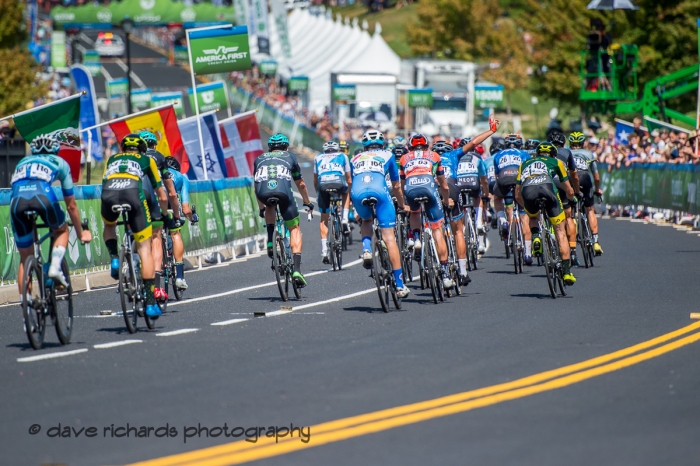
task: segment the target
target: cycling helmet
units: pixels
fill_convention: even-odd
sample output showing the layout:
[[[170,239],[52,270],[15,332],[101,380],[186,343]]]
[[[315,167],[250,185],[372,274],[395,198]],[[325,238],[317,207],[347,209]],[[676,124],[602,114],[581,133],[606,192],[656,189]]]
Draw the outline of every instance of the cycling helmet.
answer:
[[[392,152],[396,158],[399,158],[405,154],[408,153],[408,149],[404,146],[397,146],[392,149]]]
[[[518,134],[513,133],[508,135],[505,139],[505,143],[506,147],[511,148],[521,149],[523,145],[523,140],[522,136]]]
[[[166,165],[176,171],[179,172],[181,171],[181,167],[180,164],[177,159],[171,156],[167,156],[169,157],[166,157]]]
[[[585,135],[581,132],[573,132],[569,135],[568,140],[570,145],[582,146],[586,139]]]
[[[559,146],[563,147],[566,143],[566,139],[563,133],[559,132],[552,132],[549,137],[549,142],[550,142],[556,146]]]
[[[31,153],[34,154],[57,154],[60,149],[60,144],[58,140],[51,136],[47,134],[41,134],[32,141],[30,145]]]
[[[124,152],[128,149],[136,148],[139,153],[145,153],[147,150],[147,145],[145,141],[141,138],[139,134],[135,133],[131,133],[124,137],[121,143],[121,147]]]
[[[338,145],[339,145],[339,150],[345,154],[347,154],[349,150],[349,146],[346,140],[341,140]]]
[[[437,141],[432,145],[431,150],[441,155],[446,152],[448,152],[454,150],[454,147],[450,144],[445,141],[440,140],[442,141]]]
[[[490,149],[490,155],[493,156],[497,154],[499,152],[504,149],[504,148],[503,144],[499,141],[495,141],[491,144]]]
[[[534,139],[528,139],[525,143],[525,150],[535,150],[536,148],[540,143],[538,140]]]
[[[156,145],[158,144],[158,140],[156,136],[156,135],[149,131],[143,131],[139,133],[139,135],[146,143],[149,147],[152,145]]]
[[[538,156],[551,156],[553,157],[557,155],[557,149],[552,143],[548,142],[542,142],[536,147],[536,152]]]
[[[323,149],[325,153],[328,153],[335,152],[339,152],[340,148],[339,144],[336,142],[331,140],[325,143],[324,142]]]
[[[471,142],[472,138],[471,137],[467,137],[459,140],[458,147],[463,147],[467,144]]]
[[[363,134],[362,139],[362,143],[365,148],[374,145],[378,145],[383,147],[385,143],[385,138],[382,132],[378,131],[379,130],[370,129]]]
[[[485,150],[483,144],[477,144],[475,148],[475,151],[479,154],[484,154]]]
[[[357,155],[363,152],[363,149],[359,148],[355,150],[353,155]]]
[[[426,137],[419,133],[411,136],[408,143],[409,149],[413,150],[420,147],[428,148],[428,141]]]
[[[393,139],[393,142],[395,146],[400,147],[406,146],[406,141],[403,137],[399,136],[398,136]]]
[[[273,135],[269,138],[267,143],[268,145],[268,149],[272,151],[278,149],[283,151],[287,150],[290,144],[289,140],[284,134],[278,133]]]

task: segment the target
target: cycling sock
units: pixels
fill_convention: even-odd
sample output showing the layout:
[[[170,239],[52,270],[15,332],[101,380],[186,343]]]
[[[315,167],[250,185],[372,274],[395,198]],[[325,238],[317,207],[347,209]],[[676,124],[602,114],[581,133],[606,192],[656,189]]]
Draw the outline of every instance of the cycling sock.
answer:
[[[459,267],[460,271],[460,275],[466,276],[468,274],[467,271],[467,259],[458,259]]]
[[[154,283],[154,287],[157,288],[161,288],[162,272],[156,271],[155,274]]]
[[[64,246],[54,246],[52,251],[51,258],[51,267],[57,269],[61,270],[61,263],[63,259],[66,249]]]
[[[106,247],[111,257],[118,257],[117,240],[115,239],[109,239],[105,241],[105,243]]]
[[[571,265],[570,260],[563,260],[562,263],[562,269],[564,274],[569,274],[570,272]]]
[[[326,238],[322,238],[324,239],[321,239],[322,245],[322,254],[325,255],[326,255],[328,251],[327,244],[328,240]]]
[[[362,239],[363,245],[363,249],[369,251],[371,251],[371,237],[367,236],[364,236]]]
[[[176,278],[179,279],[183,279],[184,277],[184,263],[182,262],[177,262],[175,263],[176,269]]]
[[[421,233],[420,229],[414,229],[413,231],[412,229],[413,239],[415,240],[419,240],[420,238],[420,233]]]
[[[273,224],[268,224],[266,225],[267,231],[267,242],[270,243],[272,242],[273,235],[275,227],[275,225]]]
[[[293,253],[293,271],[296,272],[300,272],[301,258],[301,254],[297,253]]]
[[[475,208],[476,214],[476,224],[477,228],[482,226],[482,209],[481,207],[477,207]]]
[[[598,234],[593,234],[592,236],[594,244],[595,243],[599,242],[598,241]]]
[[[402,268],[397,269],[393,270],[393,272],[395,279],[397,288],[403,288],[404,286],[402,272]]]
[[[531,251],[532,241],[530,240],[526,240],[525,243],[525,254],[526,256],[530,256],[531,255]]]
[[[573,242],[569,242],[569,245],[572,250],[575,251],[577,244],[575,241]]]
[[[145,293],[145,297],[146,305],[152,305],[156,304],[154,295],[155,281],[154,279],[145,279],[144,277],[143,281]]]
[[[343,223],[348,223],[349,213],[349,209],[343,209],[343,213],[342,220]]]

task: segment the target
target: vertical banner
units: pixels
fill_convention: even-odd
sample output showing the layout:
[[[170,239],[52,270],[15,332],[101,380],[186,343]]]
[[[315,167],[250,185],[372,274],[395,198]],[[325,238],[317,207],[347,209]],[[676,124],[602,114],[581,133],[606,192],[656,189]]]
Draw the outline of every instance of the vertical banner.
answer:
[[[57,69],[65,69],[67,64],[66,57],[66,33],[63,31],[53,31],[51,37],[51,66]]]
[[[78,91],[85,92],[80,98],[81,102],[80,109],[80,128],[86,128],[93,127],[99,123],[99,116],[93,79],[91,74],[85,65],[79,64],[75,64],[71,66],[71,73],[75,82]],[[91,135],[84,134],[83,139],[86,142],[92,140],[90,151],[91,157],[98,161],[102,160],[103,156],[102,138],[99,128],[94,128],[88,131]]]
[[[83,58],[82,62],[84,66],[88,69],[90,73],[93,77],[101,74],[101,59],[98,52],[94,50],[86,50],[83,54]]]
[[[197,86],[197,95],[199,110],[200,112],[217,111],[227,108],[228,104],[224,82],[218,82],[207,84]],[[195,108],[193,88],[189,88],[188,91],[191,108]]]
[[[253,0],[253,10],[255,21],[255,33],[257,37],[258,47],[258,53],[270,54],[269,38],[268,11],[267,0]]]
[[[128,94],[128,82],[127,78],[120,78],[112,81],[107,81],[107,92],[109,98],[114,98],[123,97]]]
[[[277,74],[278,64],[275,60],[262,60],[259,65],[259,70],[261,74],[268,76],[273,77]]]
[[[236,18],[236,25],[239,26],[248,25],[247,21],[248,15],[248,4],[247,0],[234,0],[233,2],[234,10]]]
[[[284,55],[287,59],[291,59],[292,55],[291,45],[289,37],[286,8],[284,0],[270,0],[271,11],[274,19],[280,42]]]

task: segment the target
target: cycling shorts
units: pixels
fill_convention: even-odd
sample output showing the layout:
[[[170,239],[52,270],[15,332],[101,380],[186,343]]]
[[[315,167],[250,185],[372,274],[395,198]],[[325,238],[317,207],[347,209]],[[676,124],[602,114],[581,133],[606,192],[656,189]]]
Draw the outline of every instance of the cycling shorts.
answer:
[[[140,243],[144,241],[152,236],[152,227],[150,210],[143,191],[139,186],[138,180],[116,178],[107,181],[103,185],[101,199],[102,203],[101,208],[101,216],[106,224],[113,225],[118,221],[120,214],[112,210],[112,206],[127,204],[131,206],[131,210],[127,213],[129,225],[136,241]],[[122,182],[118,187],[110,188],[110,184],[116,180]]]
[[[495,185],[496,185],[496,181],[495,179],[488,181],[489,190],[489,194],[494,195]]]
[[[372,219],[372,209],[368,206],[362,205],[362,200],[371,197],[376,198],[378,202],[375,206],[379,228],[392,228],[396,226],[396,210],[391,196],[388,191],[385,180],[381,179],[383,186],[376,182],[364,183],[354,183],[351,192],[351,199],[354,207],[357,213],[364,221],[368,221]]]
[[[60,229],[65,223],[65,214],[61,208],[53,190],[49,184],[41,181],[32,180],[13,185],[10,212],[10,216],[17,248],[29,248],[33,243],[32,221],[23,214],[28,211],[35,211],[46,225],[52,230]]]
[[[444,224],[444,213],[443,206],[436,186],[432,176],[415,176],[406,180],[405,191],[406,200],[412,212],[419,212],[422,206],[415,199],[423,197],[429,198],[425,206],[427,218],[430,225],[431,229],[438,229]]]
[[[581,191],[583,195],[583,202],[585,207],[593,207],[595,203],[594,194],[594,186],[592,177],[590,173],[586,171],[578,171],[579,183]]]
[[[278,199],[278,208],[287,228],[297,227],[299,223],[299,212],[291,188],[284,190],[284,185],[277,185],[281,189],[275,190],[268,188],[266,183],[257,183],[256,190],[256,197],[260,202],[269,207],[274,207],[270,200],[274,198]]]
[[[318,196],[317,196],[319,212],[325,214],[330,213],[330,204],[331,194],[336,194],[326,191],[329,189],[333,189],[337,190],[337,194],[341,195],[347,193],[348,187],[344,179],[336,182],[327,182],[320,184],[319,183]]]
[[[514,201],[514,190],[516,183],[517,176],[503,176],[497,178],[494,188],[493,193],[494,196],[504,199],[506,205],[513,205]]]
[[[558,195],[550,183],[524,186],[522,186],[522,194],[525,211],[529,217],[536,218],[539,214],[539,210],[538,199],[543,198],[546,202],[546,212],[552,224],[556,225],[564,221],[565,215],[561,201]]]
[[[452,221],[456,221],[461,219],[464,215],[464,211],[460,208],[459,197],[460,199],[459,190],[457,186],[457,182],[454,178],[450,178],[446,181],[450,188],[450,198],[454,203],[451,209],[445,205],[445,210],[446,212],[449,208],[452,215]]]

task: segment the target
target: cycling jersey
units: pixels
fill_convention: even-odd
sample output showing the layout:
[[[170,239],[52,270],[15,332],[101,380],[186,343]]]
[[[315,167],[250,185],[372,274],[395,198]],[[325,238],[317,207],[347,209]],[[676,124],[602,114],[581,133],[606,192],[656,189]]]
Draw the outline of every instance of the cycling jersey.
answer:
[[[155,191],[151,185],[149,180],[146,177],[143,181],[143,188],[150,211],[154,226],[160,226],[162,223],[162,214]],[[168,169],[165,156],[156,150],[152,149],[148,149],[145,154],[154,160],[162,180],[171,179],[171,175]]]
[[[576,164],[573,156],[571,151],[566,148],[562,147],[557,149],[557,158],[562,161],[567,171],[566,170],[567,175],[568,175],[576,171]],[[569,201],[565,194],[558,176],[554,176],[554,182],[556,186],[559,191],[559,195],[565,208],[570,207]]]
[[[271,198],[278,198],[278,206],[287,227],[291,228],[299,224],[299,215],[296,202],[293,196],[292,181],[302,180],[301,169],[295,156],[287,151],[274,151],[259,155],[254,162],[254,176],[256,197],[264,204],[269,207]]]
[[[457,186],[464,189],[477,190],[480,188],[480,178],[487,175],[486,165],[484,161],[478,157],[472,154],[464,154],[459,160],[456,173],[457,179]]]
[[[568,180],[566,169],[561,160],[551,157],[536,157],[526,161],[521,165],[517,177],[517,184],[521,185],[521,191],[524,203],[524,208],[529,217],[536,218],[539,212],[538,199],[545,199],[547,215],[554,225],[562,222],[565,217],[561,200],[557,193],[553,177],[558,177],[562,182]]]
[[[444,175],[440,155],[430,150],[415,150],[402,156],[399,169],[400,177],[405,180],[405,194],[407,202],[412,212],[419,212],[421,207],[416,199],[427,197],[429,201],[425,204],[427,217],[432,229],[440,228],[444,221],[444,213],[442,204],[435,181],[435,177]]]
[[[172,180],[181,203],[189,203],[189,180],[186,176],[179,172],[171,168],[168,168],[168,172],[170,173]]]
[[[505,149],[498,152],[494,157],[494,173],[496,178],[496,182],[492,193],[496,196],[505,199],[507,204],[511,205],[513,201],[513,189],[516,183],[518,171],[522,163],[531,158],[526,151],[515,149]]]
[[[489,188],[489,194],[493,194],[494,189],[496,181],[494,162],[494,156],[488,156],[484,161],[487,173],[487,180]]]
[[[580,149],[571,150],[575,163],[579,179],[579,185],[581,192],[583,195],[583,202],[585,207],[591,207],[595,204],[594,195],[594,185],[593,176],[598,173],[597,165],[594,154],[588,150]]]
[[[444,172],[445,177],[449,179],[456,179],[456,176],[459,160],[464,154],[463,150],[462,148],[458,148],[440,155],[441,162]]]
[[[30,155],[20,160],[11,178],[12,188],[10,213],[12,226],[17,247],[22,248],[30,247],[33,242],[33,234],[31,222],[23,213],[29,211],[36,211],[44,223],[54,230],[62,227],[65,223],[65,215],[51,186],[54,181],[59,180],[64,198],[75,195],[69,167],[66,161],[52,153],[45,155]]]
[[[373,212],[369,206],[362,205],[362,200],[371,197],[377,198],[375,209],[380,228],[393,228],[396,224],[396,213],[387,182],[393,183],[399,180],[399,173],[391,151],[379,149],[381,150],[371,150],[359,153],[352,158],[350,164],[350,171],[352,178],[351,199],[358,214],[363,220],[370,220]]]
[[[330,213],[330,202],[331,194],[328,190],[335,190],[336,193],[343,194],[348,190],[345,174],[350,172],[350,165],[347,157],[342,153],[323,153],[317,155],[314,160],[314,173],[318,175],[318,204],[319,212],[324,213]]]

